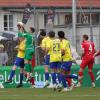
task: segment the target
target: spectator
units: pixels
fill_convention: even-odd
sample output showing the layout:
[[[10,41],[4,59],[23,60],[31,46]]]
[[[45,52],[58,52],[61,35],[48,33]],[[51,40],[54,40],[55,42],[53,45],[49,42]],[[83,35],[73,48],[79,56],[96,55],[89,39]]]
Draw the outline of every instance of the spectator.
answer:
[[[0,65],[2,66],[6,66],[6,65],[8,61],[8,55],[5,51],[4,49],[4,45],[0,44]]]

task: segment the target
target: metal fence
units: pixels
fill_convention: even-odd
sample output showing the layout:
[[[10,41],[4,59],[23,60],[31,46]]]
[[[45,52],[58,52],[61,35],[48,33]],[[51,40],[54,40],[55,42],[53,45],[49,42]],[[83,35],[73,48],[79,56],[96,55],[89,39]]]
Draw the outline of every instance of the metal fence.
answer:
[[[76,46],[73,45],[73,43],[74,41],[73,41],[73,36],[66,36],[66,37],[70,42],[73,47],[76,48],[77,53],[80,55],[81,52],[80,52],[80,49],[81,49],[82,35],[78,35],[76,36]],[[38,56],[36,57],[37,59],[36,59],[37,65],[41,65],[44,64],[44,53],[43,50],[41,48],[39,48],[36,51],[37,52],[37,55],[36,56]],[[95,43],[96,49],[98,51],[100,47],[100,40],[99,39],[100,38],[99,35],[93,35],[93,41]],[[98,57],[96,58],[96,62],[98,64],[100,63],[100,61]],[[89,35],[89,40],[91,36]],[[76,46],[77,46],[77,47]]]
[[[8,63],[6,64],[9,65],[13,65],[13,63],[17,53],[18,52],[14,50],[14,48],[18,43],[15,41],[4,40],[0,41],[0,43],[2,43],[4,45],[5,49],[6,53],[7,52],[9,59]],[[36,47],[35,51],[36,65],[43,65],[44,63],[44,52],[41,48],[37,48],[37,46],[39,46],[42,40],[43,39],[39,38],[35,41],[37,42],[35,47]],[[82,35],[77,35],[76,38],[77,47],[73,45],[72,45],[74,41],[73,40],[73,36],[66,36],[66,37],[70,42],[73,47],[76,48],[76,49],[79,55],[80,53],[82,39]],[[93,39],[97,50],[99,50],[100,46],[100,41],[99,37],[100,39],[99,35],[93,35]],[[100,63],[99,59],[97,57],[96,62],[99,63]]]
[[[16,41],[8,40],[2,40],[1,39],[0,44],[3,44],[5,48],[3,49],[7,52],[8,56],[8,61],[7,65],[12,65],[16,56],[17,52],[18,51],[14,51],[16,50],[14,49],[17,44],[17,42]]]

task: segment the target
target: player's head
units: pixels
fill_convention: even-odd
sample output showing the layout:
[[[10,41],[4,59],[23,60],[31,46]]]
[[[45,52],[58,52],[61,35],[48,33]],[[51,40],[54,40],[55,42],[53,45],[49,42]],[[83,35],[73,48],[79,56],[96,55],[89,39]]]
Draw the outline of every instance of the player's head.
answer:
[[[88,35],[84,34],[83,36],[83,40],[88,40],[89,39]]]
[[[17,24],[18,30],[23,29],[23,32],[25,30],[24,27],[24,23],[22,22],[18,22]]]
[[[55,36],[55,32],[54,31],[50,31],[49,33],[49,37],[52,38],[56,37]]]
[[[35,28],[34,27],[30,27],[30,33],[34,33],[35,32]]]
[[[65,38],[65,33],[62,31],[58,31],[58,37],[62,39]]]
[[[40,29],[40,35],[41,37],[45,37],[46,35],[46,31],[44,29]]]

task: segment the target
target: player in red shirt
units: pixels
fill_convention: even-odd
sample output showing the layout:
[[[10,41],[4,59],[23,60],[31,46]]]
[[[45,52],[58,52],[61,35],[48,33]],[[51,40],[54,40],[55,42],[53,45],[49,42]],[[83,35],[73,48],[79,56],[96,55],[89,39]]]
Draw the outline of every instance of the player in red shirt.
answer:
[[[87,65],[88,67],[88,73],[90,76],[92,83],[92,87],[95,87],[94,79],[94,75],[92,71],[94,62],[94,56],[95,50],[95,46],[93,42],[88,41],[88,35],[83,35],[83,41],[81,47],[82,45],[82,61],[80,66],[79,75],[79,81],[78,86],[79,88],[82,84],[83,72]]]

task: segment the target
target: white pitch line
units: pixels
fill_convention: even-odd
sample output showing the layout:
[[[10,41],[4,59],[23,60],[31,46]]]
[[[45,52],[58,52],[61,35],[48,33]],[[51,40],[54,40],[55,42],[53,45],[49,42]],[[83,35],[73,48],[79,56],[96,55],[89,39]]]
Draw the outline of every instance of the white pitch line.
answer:
[[[42,95],[44,94],[40,95],[34,95],[30,94],[32,95],[26,95],[27,96],[30,97],[28,96],[41,97],[100,97],[100,95]],[[7,97],[11,96],[12,97],[20,97],[25,96],[25,95],[15,95],[17,94],[13,95],[7,95],[9,94],[5,95],[2,95],[1,93],[0,97],[6,96]]]

